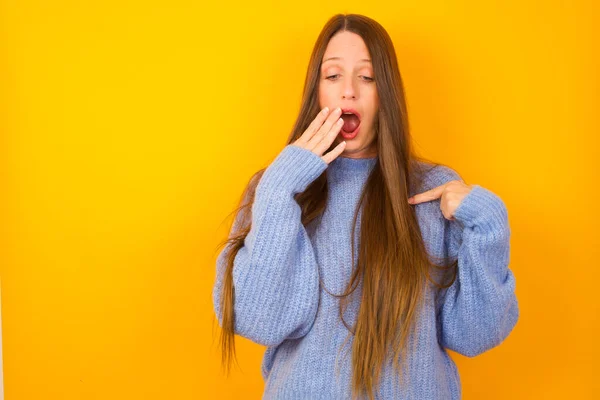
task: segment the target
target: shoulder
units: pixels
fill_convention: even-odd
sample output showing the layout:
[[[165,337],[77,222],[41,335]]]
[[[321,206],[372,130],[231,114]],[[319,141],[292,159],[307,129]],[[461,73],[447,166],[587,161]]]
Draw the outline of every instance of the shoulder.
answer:
[[[414,185],[414,193],[411,193],[411,196],[431,189],[453,180],[463,180],[460,174],[453,168],[444,164],[438,163],[433,163],[422,161],[416,161],[415,170],[416,175],[415,178],[416,185]]]
[[[454,244],[459,242],[463,226],[461,222],[457,220],[447,220],[444,216],[440,207],[440,198],[414,205],[415,214],[422,233],[424,242],[429,253],[441,257],[452,255],[453,251],[448,247],[455,248]],[[418,161],[415,169],[417,176],[414,183],[416,188],[412,195],[422,193],[453,180],[463,180],[461,176],[456,170],[446,164]]]

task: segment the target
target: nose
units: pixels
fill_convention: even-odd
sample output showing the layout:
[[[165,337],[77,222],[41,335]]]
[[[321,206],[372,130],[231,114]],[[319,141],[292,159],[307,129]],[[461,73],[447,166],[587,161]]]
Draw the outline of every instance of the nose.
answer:
[[[342,91],[342,98],[345,99],[352,98],[352,99],[356,98],[356,92],[354,87],[354,83],[352,79],[347,79],[344,81],[344,85]]]

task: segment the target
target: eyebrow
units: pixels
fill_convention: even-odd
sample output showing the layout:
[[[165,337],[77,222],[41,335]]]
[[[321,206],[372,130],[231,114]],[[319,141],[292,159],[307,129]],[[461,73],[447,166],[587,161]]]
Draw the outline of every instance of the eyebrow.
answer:
[[[331,57],[324,60],[323,60],[321,64],[325,63],[326,61],[333,60],[340,60],[344,58],[338,57]],[[369,59],[361,59],[360,62],[369,62],[370,64],[371,60]]]

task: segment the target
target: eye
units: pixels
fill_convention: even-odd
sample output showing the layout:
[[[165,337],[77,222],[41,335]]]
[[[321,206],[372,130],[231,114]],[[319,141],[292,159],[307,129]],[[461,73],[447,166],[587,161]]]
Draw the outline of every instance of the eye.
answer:
[[[373,78],[366,76],[362,76],[364,79],[365,80],[369,82],[373,82],[374,80]],[[336,74],[328,76],[327,75],[326,79],[331,80],[333,80],[333,78],[339,76],[339,74]]]

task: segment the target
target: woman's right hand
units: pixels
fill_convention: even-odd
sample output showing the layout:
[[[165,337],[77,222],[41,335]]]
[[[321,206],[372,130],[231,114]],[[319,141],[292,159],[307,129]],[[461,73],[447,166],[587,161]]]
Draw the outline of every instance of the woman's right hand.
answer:
[[[341,118],[342,111],[339,107],[331,112],[327,107],[320,111],[316,118],[312,122],[303,134],[292,144],[299,147],[309,150],[318,155],[328,164],[340,155],[343,151],[346,145],[344,140],[333,149],[325,155],[322,154],[330,147],[343,125],[343,121]]]

